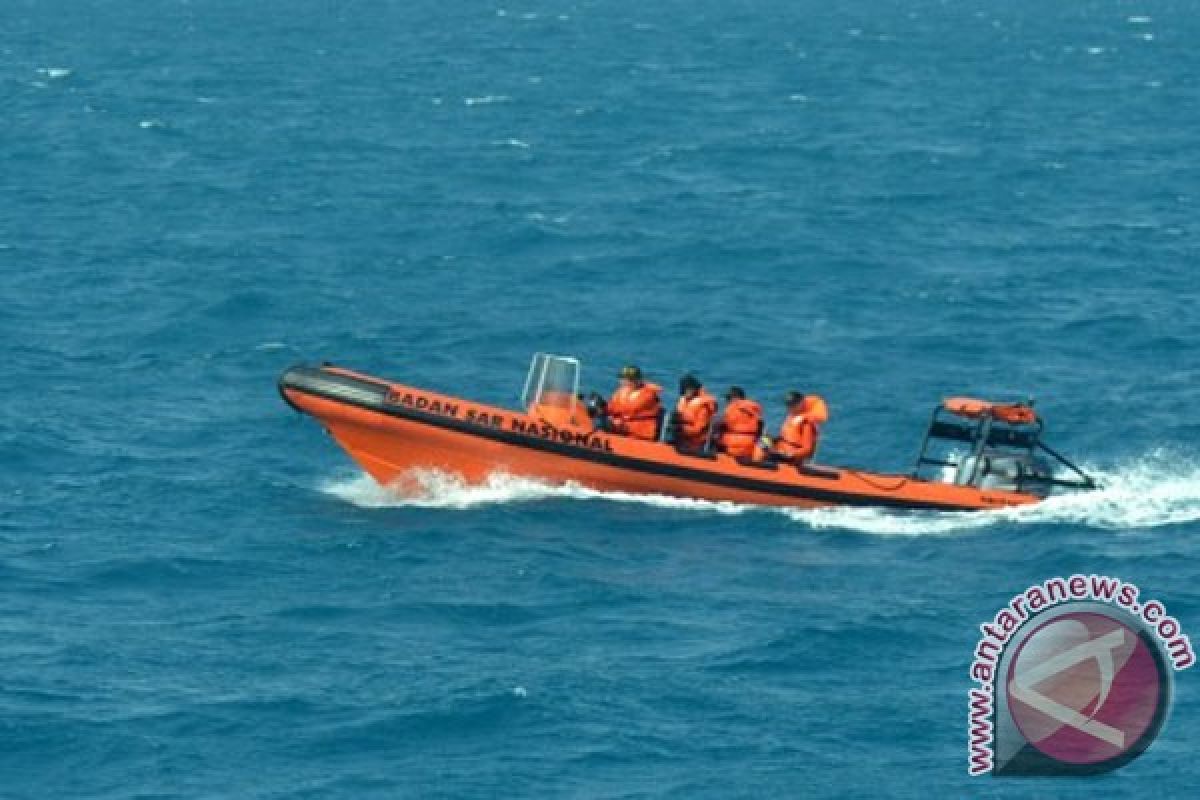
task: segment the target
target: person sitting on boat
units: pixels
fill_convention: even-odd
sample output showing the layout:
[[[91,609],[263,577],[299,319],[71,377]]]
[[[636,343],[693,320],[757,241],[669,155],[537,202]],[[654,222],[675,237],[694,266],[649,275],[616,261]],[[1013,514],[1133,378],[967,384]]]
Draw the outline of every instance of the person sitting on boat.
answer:
[[[717,400],[706,392],[698,379],[691,374],[685,374],[681,380],[679,388],[681,396],[677,404],[673,421],[675,428],[675,444],[680,449],[699,452],[704,451],[708,444],[710,429],[718,409]]]
[[[719,450],[737,458],[753,458],[757,456],[757,443],[763,429],[763,421],[761,405],[755,401],[747,399],[742,387],[732,386],[726,394],[726,409],[718,426],[719,434],[717,442]]]
[[[810,459],[815,452],[819,439],[819,426],[828,419],[828,409],[824,400],[816,395],[806,395],[792,390],[786,397],[787,415],[781,427],[780,435],[773,441],[770,452],[776,459],[799,465]]]
[[[655,441],[658,430],[658,422],[662,412],[660,387],[645,381],[639,367],[630,365],[623,368],[619,374],[620,384],[607,403],[607,413],[612,432],[638,439]]]

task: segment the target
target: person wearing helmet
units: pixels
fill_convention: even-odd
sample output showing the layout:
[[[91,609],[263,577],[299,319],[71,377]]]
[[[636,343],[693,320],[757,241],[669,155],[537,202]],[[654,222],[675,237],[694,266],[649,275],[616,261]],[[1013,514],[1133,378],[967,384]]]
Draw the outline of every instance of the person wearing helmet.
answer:
[[[763,420],[761,404],[747,398],[742,387],[732,386],[726,394],[726,409],[719,424],[718,446],[719,450],[737,458],[751,458],[762,455],[755,448],[763,430]]]
[[[811,458],[817,448],[820,432],[818,427],[828,419],[828,409],[824,400],[816,395],[806,395],[792,390],[786,397],[787,413],[778,437],[772,443],[771,452],[777,459],[799,465]]]
[[[716,399],[705,391],[700,381],[693,375],[685,374],[680,382],[679,389],[681,394],[672,420],[675,428],[675,443],[678,448],[691,451],[702,452],[708,444],[710,429],[717,412],[718,406]]]
[[[641,371],[637,366],[624,366],[619,374],[620,383],[607,403],[607,412],[611,429],[615,433],[653,442],[656,438],[659,418],[662,412],[660,387],[645,381]]]

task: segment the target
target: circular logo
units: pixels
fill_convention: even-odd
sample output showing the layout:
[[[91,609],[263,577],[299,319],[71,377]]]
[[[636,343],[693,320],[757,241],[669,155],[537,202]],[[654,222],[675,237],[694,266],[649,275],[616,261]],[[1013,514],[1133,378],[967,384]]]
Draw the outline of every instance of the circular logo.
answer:
[[[1161,729],[1170,702],[1171,684],[1168,669],[1160,649],[1140,627],[1113,610],[1070,611],[1040,624],[1023,640],[1008,667],[1005,686],[1011,718],[1027,742],[1046,756],[1064,764],[1103,770],[1132,760],[1149,746]]]

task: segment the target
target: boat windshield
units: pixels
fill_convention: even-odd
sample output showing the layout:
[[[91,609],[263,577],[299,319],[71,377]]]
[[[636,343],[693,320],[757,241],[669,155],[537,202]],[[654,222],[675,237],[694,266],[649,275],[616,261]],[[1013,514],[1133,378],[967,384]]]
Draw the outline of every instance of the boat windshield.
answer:
[[[580,380],[580,362],[574,358],[541,353],[536,353],[532,359],[521,400],[523,405],[529,412],[563,421],[573,421],[578,403],[578,392]]]

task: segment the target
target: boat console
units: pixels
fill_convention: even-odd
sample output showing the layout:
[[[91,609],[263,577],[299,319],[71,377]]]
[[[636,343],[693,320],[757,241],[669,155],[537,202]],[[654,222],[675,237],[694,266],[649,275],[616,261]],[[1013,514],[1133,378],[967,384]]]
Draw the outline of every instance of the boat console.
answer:
[[[1042,441],[1044,422],[1034,410],[1032,401],[1016,402],[996,402],[957,397],[948,399],[934,409],[912,476],[919,479],[978,488],[1025,492],[1044,497],[1056,488],[1095,489],[1096,482],[1082,470]]]

